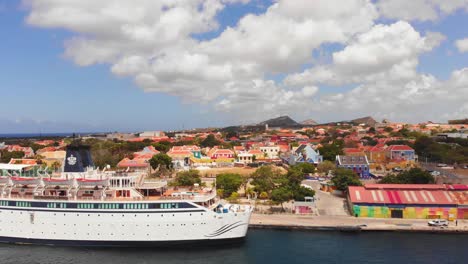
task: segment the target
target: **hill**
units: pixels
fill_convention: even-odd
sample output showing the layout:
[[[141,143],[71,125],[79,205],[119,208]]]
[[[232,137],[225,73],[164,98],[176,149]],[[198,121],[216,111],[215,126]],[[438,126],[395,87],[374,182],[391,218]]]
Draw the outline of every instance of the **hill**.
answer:
[[[378,122],[376,120],[369,116],[366,117],[358,118],[350,121],[355,125],[364,124],[370,126],[376,126],[374,125]]]
[[[263,126],[267,124],[268,124],[269,127],[296,127],[301,125],[295,121],[288,116],[281,116],[276,118],[275,118],[264,121],[258,124],[259,125]]]
[[[306,119],[308,120],[305,120],[299,123],[302,125],[316,125],[318,124],[315,120],[311,119]]]

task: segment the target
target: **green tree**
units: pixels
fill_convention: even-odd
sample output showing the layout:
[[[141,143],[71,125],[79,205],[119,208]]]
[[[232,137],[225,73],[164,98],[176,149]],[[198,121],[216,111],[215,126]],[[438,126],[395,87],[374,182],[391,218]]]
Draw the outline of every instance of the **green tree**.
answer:
[[[335,161],[337,155],[343,155],[343,146],[342,141],[338,141],[331,144],[325,144],[321,147],[319,149],[320,153],[323,157],[324,160]]]
[[[260,199],[268,199],[268,193],[266,192],[261,192],[259,196]]]
[[[391,127],[385,127],[384,130],[385,132],[389,133],[393,131],[393,128]]]
[[[333,176],[331,179],[332,182],[338,190],[346,192],[348,188],[348,186],[362,186],[362,184],[360,180],[359,181],[359,176],[351,170],[342,168],[338,168],[333,171]]]
[[[332,171],[336,169],[336,167],[335,162],[329,161],[330,160],[326,160],[318,164],[317,169],[320,173],[328,174],[329,171]]]
[[[170,169],[172,168],[172,158],[166,154],[162,153],[159,153],[155,155],[149,160],[150,165],[153,169],[157,169],[160,166]]]
[[[170,142],[166,141],[160,141],[162,142],[153,143],[152,146],[157,150],[166,153],[169,151],[172,145]]]
[[[430,173],[419,168],[413,168],[407,171],[404,171],[397,175],[389,175],[383,178],[380,182],[380,183],[391,184],[432,184],[436,183],[434,178]]]
[[[293,193],[290,188],[286,187],[287,186],[283,186],[279,188],[273,190],[270,197],[273,202],[277,204],[280,204],[284,212],[283,202],[284,203],[290,201],[294,197]]]
[[[224,190],[223,191],[223,198],[231,196],[231,194],[238,191],[242,183],[242,179],[241,175],[233,173],[223,173],[216,176],[216,182],[217,188]]]
[[[23,158],[25,153],[21,151],[11,151],[13,152],[6,151],[2,151],[0,154],[0,160],[2,163],[6,163],[10,162],[11,159],[18,159]]]
[[[192,186],[196,183],[201,184],[201,180],[200,175],[198,170],[192,170],[192,169],[188,171],[177,172],[173,185],[178,186]]]
[[[228,197],[228,201],[232,203],[237,203],[239,199],[239,194],[236,192],[232,192],[230,196]]]
[[[51,164],[51,168],[55,171],[56,171],[62,166],[60,162],[59,161],[55,161]]]
[[[299,186],[304,179],[305,178],[303,170],[302,171],[303,167],[301,167],[293,166],[292,168],[291,166],[286,174],[286,177],[282,177],[278,179],[278,182],[282,183],[283,185],[287,185],[286,184],[293,187],[295,186]]]
[[[265,192],[269,193],[275,188],[276,182],[282,175],[280,171],[276,169],[275,169],[271,166],[263,166],[259,168],[251,175],[253,180],[252,180],[251,184],[255,186],[255,191],[259,192],[257,193]]]
[[[217,140],[213,134],[210,134],[200,143],[201,147],[208,147],[212,148],[213,147],[221,144],[221,142]]]
[[[315,196],[315,191],[311,189],[301,186],[296,187],[298,188],[293,189],[293,197],[295,201],[304,201],[305,199],[305,197],[311,197]]]
[[[314,173],[316,168],[315,169],[315,165],[306,162],[302,162],[295,165],[293,167],[298,169],[302,171],[302,172],[306,174],[310,173]]]

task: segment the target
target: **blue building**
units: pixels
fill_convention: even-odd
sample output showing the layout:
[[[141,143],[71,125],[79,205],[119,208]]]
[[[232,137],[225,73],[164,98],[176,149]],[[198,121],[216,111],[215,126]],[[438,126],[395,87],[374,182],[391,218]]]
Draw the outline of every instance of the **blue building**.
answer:
[[[311,163],[316,165],[322,162],[324,157],[320,154],[318,150],[314,150],[311,146],[310,144],[303,144],[299,146],[299,147],[292,151],[292,153],[288,156],[287,156],[286,160],[289,165],[295,165],[296,163],[300,163],[304,162]]]
[[[357,174],[358,174],[361,179],[367,179],[371,178],[369,170],[369,163],[367,158],[365,155],[353,156],[337,155],[336,158],[336,163],[337,167],[342,168],[350,169],[352,170]]]

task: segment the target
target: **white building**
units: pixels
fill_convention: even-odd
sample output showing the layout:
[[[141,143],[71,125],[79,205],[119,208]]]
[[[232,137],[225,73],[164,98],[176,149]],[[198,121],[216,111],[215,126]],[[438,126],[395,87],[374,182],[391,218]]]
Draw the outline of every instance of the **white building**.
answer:
[[[140,132],[139,137],[144,138],[146,138],[161,137],[165,136],[165,133],[162,131],[146,131],[141,133]]]
[[[246,164],[252,163],[253,161],[253,157],[254,155],[250,153],[244,151],[237,154],[237,158],[238,162]]]
[[[267,157],[271,159],[275,159],[279,157],[280,147],[278,146],[262,146],[261,148],[260,146],[260,151],[261,151],[268,156]]]

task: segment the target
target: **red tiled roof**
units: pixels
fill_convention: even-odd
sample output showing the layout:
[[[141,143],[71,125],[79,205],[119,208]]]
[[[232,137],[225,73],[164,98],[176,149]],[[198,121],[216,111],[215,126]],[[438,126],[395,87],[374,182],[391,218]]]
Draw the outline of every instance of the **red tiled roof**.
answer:
[[[256,155],[259,154],[263,155],[263,152],[259,150],[255,149],[252,149],[247,152],[250,154]]]
[[[343,149],[344,153],[360,153],[363,151],[357,148],[345,148]]]
[[[120,161],[117,165],[117,167],[125,168],[128,167],[145,167],[149,166],[149,164],[146,159],[142,159],[136,158],[132,160],[131,160],[128,158],[124,158],[124,159]]]
[[[218,154],[222,153],[227,154],[233,154],[233,151],[228,149],[217,149],[212,153],[214,154]]]
[[[388,150],[393,151],[412,151],[414,150],[410,147],[406,145],[390,145],[388,148]]]
[[[16,164],[33,165],[37,165],[37,161],[34,159],[16,159],[12,158],[12,160],[11,158],[9,164]]]

